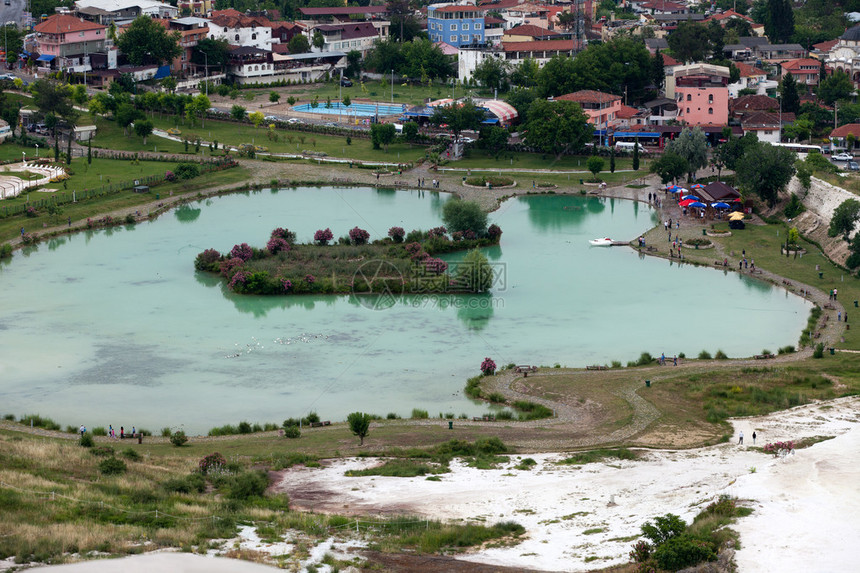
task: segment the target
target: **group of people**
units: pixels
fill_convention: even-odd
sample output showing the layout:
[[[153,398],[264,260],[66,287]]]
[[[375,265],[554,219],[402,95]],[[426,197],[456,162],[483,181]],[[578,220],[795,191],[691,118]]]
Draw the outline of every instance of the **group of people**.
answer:
[[[739,438],[738,445],[743,445],[744,435],[743,431],[739,431]],[[755,445],[757,437],[757,435],[756,431],[753,431],[752,435],[753,445]]]
[[[131,433],[126,433],[122,425],[118,434],[118,436],[112,425],[109,425],[108,435],[113,439],[119,439],[132,438],[136,436],[136,427],[132,427]],[[87,428],[82,424],[79,428],[79,432],[82,438],[87,431]]]
[[[662,199],[658,196],[656,192],[655,193],[651,193],[649,192],[648,196],[648,200],[649,204],[653,204],[656,208],[660,208],[662,205]]]
[[[666,365],[666,357],[664,353],[661,356],[659,360],[659,364],[662,365]],[[677,361],[677,356],[673,356],[672,363],[673,361],[673,366],[677,366],[678,362]]]

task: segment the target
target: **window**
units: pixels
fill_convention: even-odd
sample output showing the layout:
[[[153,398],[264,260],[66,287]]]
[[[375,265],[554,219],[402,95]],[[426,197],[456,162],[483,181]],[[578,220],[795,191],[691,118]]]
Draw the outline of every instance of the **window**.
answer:
[[[462,30],[464,31],[468,31],[470,29],[470,25],[468,23],[464,23],[462,26]]]
[[[713,94],[709,94],[708,98],[708,102],[709,104],[713,104]]]
[[[482,28],[482,24],[480,23],[475,23],[474,25],[474,29],[477,30],[483,29]]]
[[[690,111],[690,108],[688,108],[690,107],[686,108],[686,113],[688,113],[689,115]]]
[[[461,35],[460,38],[461,42],[468,42],[469,38],[469,35],[465,34],[463,35]]]
[[[458,25],[456,24],[450,24],[450,31],[457,31],[458,29]]]
[[[256,40],[257,38],[257,37],[256,33],[252,33],[251,38],[251,40]]]
[[[457,41],[457,36],[455,35],[453,35],[449,37],[449,43],[455,44]]]
[[[235,41],[239,41],[240,37],[239,34],[235,34],[235,38],[234,36]]]
[[[687,94],[686,100],[689,101],[691,101],[691,94]]]
[[[708,108],[708,113],[709,115],[713,115],[713,108]]]

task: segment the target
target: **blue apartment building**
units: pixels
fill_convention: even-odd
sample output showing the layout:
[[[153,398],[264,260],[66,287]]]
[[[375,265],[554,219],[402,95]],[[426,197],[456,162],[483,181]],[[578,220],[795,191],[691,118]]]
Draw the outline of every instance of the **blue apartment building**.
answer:
[[[432,42],[444,42],[456,47],[471,45],[485,45],[484,10],[475,6],[465,5],[445,5],[436,7],[428,6],[428,34]]]

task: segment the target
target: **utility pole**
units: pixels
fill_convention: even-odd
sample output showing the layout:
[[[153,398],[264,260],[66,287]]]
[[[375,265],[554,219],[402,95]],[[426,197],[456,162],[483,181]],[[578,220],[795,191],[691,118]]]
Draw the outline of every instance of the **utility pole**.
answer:
[[[208,98],[208,53],[204,51],[205,65],[205,94]]]

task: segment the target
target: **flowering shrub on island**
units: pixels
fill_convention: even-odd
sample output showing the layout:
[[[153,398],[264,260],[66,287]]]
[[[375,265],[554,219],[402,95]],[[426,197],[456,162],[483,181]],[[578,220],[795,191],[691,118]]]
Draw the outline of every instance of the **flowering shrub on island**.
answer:
[[[309,285],[313,285],[316,280],[316,279],[313,275],[309,274],[307,275],[306,275],[304,281]]]
[[[238,284],[244,285],[247,281],[251,274],[243,270],[239,270],[233,275],[229,283],[229,287],[232,289],[237,287]]]
[[[498,242],[501,235],[502,235],[502,230],[497,224],[493,224],[488,227],[487,232],[488,237],[494,242]]]
[[[238,244],[233,247],[229,255],[233,258],[238,258],[245,262],[250,260],[253,256],[253,251],[251,247],[246,243],[241,243],[243,244]]]
[[[288,242],[284,239],[280,237],[273,236],[268,242],[266,247],[269,252],[274,255],[280,252],[286,252],[290,250],[290,246]]]
[[[455,231],[457,232],[452,233],[452,240],[456,242],[463,240],[463,232],[459,231]]]
[[[280,238],[292,244],[295,240],[296,234],[292,232],[287,229],[278,227],[271,232],[271,238]]]
[[[286,279],[281,279],[281,283],[285,292],[288,292],[292,290],[293,286],[292,282],[290,280]]]
[[[440,275],[444,273],[448,267],[448,263],[441,259],[428,256],[423,262],[425,266],[426,271],[432,273],[436,275]]]
[[[349,237],[351,242],[355,245],[363,245],[367,243],[370,237],[369,232],[356,226],[349,231]]]
[[[795,445],[793,441],[785,441],[787,442],[777,441],[779,442],[770,443],[766,444],[763,448],[764,452],[777,456],[783,451],[789,452],[795,449]]]
[[[221,261],[220,268],[220,273],[226,278],[231,278],[233,272],[236,268],[240,268],[244,264],[243,260],[237,257],[233,257]]]
[[[392,239],[394,243],[402,243],[405,235],[405,230],[401,227],[394,226],[390,228],[388,232],[388,236]]]
[[[324,230],[317,230],[314,235],[314,242],[320,245],[326,245],[332,240],[334,236],[332,232],[328,227]]]
[[[473,240],[477,238],[477,234],[472,230],[470,229],[463,232],[463,237],[467,240]]]
[[[430,257],[430,255],[426,252],[422,250],[412,255],[411,258],[413,262],[420,262]]]
[[[439,226],[441,227],[436,227],[430,230],[429,230],[427,234],[428,238],[445,238],[447,234],[447,229],[443,226]]]
[[[481,364],[480,368],[483,374],[487,376],[492,375],[495,373],[497,367],[495,362],[489,357],[485,357],[484,361]]]
[[[200,270],[206,270],[215,271],[220,269],[220,265],[218,268],[213,268],[214,263],[220,263],[221,255],[217,250],[209,248],[198,254],[195,260],[195,269]]]
[[[218,471],[226,465],[226,460],[220,453],[216,452],[206,456],[199,461],[198,466],[200,472],[205,475],[210,471]]]

